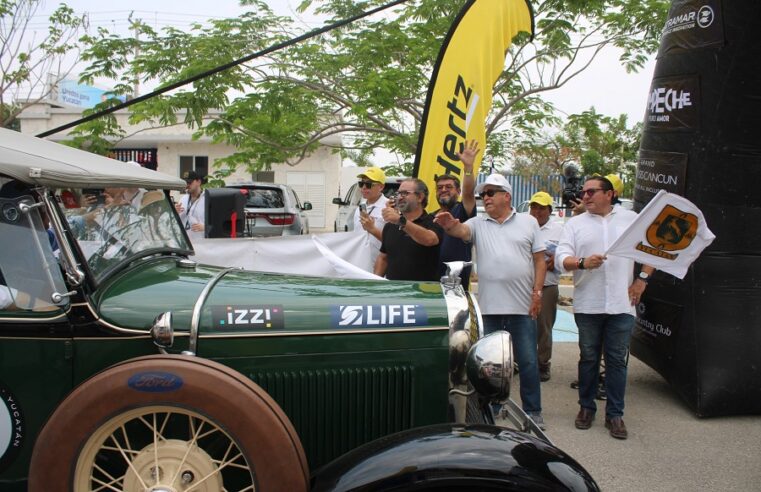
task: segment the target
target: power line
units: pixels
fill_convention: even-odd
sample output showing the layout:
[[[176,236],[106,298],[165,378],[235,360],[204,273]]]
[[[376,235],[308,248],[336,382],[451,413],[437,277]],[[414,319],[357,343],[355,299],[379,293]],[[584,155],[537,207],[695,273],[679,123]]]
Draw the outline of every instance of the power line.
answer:
[[[303,41],[307,40],[387,9],[404,3],[409,0],[395,0],[376,8],[354,16],[314,30],[286,41],[278,43],[253,54],[220,66],[184,80],[180,81],[139,97],[133,99],[72,122],[47,131],[36,136],[42,138],[92,120],[149,99],[155,96],[162,94],[244,63]]]

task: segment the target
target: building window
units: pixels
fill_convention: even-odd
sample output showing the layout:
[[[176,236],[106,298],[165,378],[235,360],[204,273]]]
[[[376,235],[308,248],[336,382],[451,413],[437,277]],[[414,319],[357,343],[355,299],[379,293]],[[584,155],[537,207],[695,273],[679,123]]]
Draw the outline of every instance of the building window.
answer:
[[[252,173],[252,177],[253,181],[259,182],[274,183],[274,171],[261,171]]]
[[[114,148],[108,155],[108,157],[125,162],[130,161],[136,162],[142,166],[156,171],[158,165],[157,158],[157,149],[153,148],[146,148],[124,149]]]
[[[208,163],[209,161],[208,156],[180,156],[180,176],[185,176],[189,171],[193,171],[202,176],[207,176],[209,168]]]

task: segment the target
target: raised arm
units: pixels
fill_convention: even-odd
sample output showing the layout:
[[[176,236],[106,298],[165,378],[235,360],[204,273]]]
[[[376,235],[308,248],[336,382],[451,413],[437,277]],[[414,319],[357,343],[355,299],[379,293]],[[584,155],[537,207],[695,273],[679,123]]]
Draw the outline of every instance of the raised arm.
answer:
[[[467,215],[470,216],[476,206],[476,201],[474,192],[475,188],[475,174],[474,165],[475,159],[480,150],[477,141],[475,139],[465,142],[463,152],[457,154],[463,164],[464,175],[462,181],[462,203]]]

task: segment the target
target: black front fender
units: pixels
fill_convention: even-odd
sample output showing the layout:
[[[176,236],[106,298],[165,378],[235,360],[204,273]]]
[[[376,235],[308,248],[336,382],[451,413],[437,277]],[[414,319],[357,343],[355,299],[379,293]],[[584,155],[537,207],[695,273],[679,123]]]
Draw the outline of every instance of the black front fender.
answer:
[[[362,446],[338,458],[315,472],[312,477],[312,491],[400,491],[442,488],[460,488],[464,490],[542,490],[599,491],[598,486],[582,466],[559,449],[541,440],[510,429],[488,425],[438,424],[405,431],[382,438]]]

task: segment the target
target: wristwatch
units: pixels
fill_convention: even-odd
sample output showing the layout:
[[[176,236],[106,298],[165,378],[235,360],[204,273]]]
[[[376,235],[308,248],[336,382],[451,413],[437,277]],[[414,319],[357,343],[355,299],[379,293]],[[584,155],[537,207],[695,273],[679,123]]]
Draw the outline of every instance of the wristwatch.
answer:
[[[638,278],[646,283],[647,283],[650,277],[651,276],[647,273],[643,271],[642,271],[638,274]]]
[[[407,220],[405,216],[401,214],[400,213],[399,222],[399,229],[401,229],[405,227],[407,223]]]

